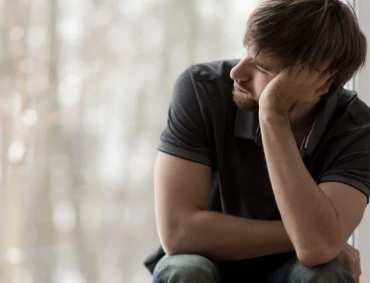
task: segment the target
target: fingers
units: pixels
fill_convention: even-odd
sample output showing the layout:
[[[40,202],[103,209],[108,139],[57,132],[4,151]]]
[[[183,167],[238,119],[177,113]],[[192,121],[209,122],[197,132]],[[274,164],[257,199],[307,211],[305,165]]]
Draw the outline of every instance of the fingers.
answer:
[[[351,255],[352,259],[352,263],[351,263],[353,271],[352,275],[353,275],[354,278],[356,283],[358,283],[360,279],[361,272],[360,255],[358,250],[350,246],[349,247],[349,252]]]
[[[312,68],[308,67],[301,63],[299,63],[285,69],[284,70],[286,74],[286,75],[296,77],[296,78],[309,80],[313,82],[317,82],[318,87],[324,84],[336,74],[336,72],[331,70],[330,67],[332,63],[332,60],[325,60],[324,62]]]
[[[348,255],[350,259],[349,266],[349,271],[353,277],[355,282],[359,282],[359,278],[357,262],[355,255],[351,252],[353,251],[348,251],[349,255]]]
[[[338,259],[353,277],[356,283],[360,282],[361,269],[360,258],[360,254],[358,250],[354,248],[350,245],[346,243],[342,250],[338,256]]]
[[[328,71],[330,67],[333,62],[333,60],[332,59],[328,59],[326,60],[325,60],[320,64],[317,66],[316,67],[320,72],[320,74],[324,73]]]
[[[292,66],[284,69],[283,70],[282,72],[286,75],[290,77],[298,77],[302,72],[302,71],[304,68],[302,64],[296,64]]]
[[[325,71],[321,73],[320,72],[318,84],[322,85],[323,84],[324,84],[329,81],[333,81],[333,78],[336,73],[336,72],[329,70],[327,70]]]
[[[358,250],[358,259],[359,273],[360,277],[362,273],[361,266],[361,260],[360,253]]]
[[[356,283],[358,283],[360,281],[361,269],[360,259],[359,252],[357,249],[354,249],[356,264],[356,279],[355,277]]]
[[[332,82],[333,76],[337,73],[332,71],[327,68],[322,68],[322,66],[328,66],[326,65],[322,65],[318,67],[310,68],[301,64],[296,64],[296,65],[289,69],[288,74],[298,79],[299,80],[305,81],[317,88],[318,88],[324,85],[328,82]]]

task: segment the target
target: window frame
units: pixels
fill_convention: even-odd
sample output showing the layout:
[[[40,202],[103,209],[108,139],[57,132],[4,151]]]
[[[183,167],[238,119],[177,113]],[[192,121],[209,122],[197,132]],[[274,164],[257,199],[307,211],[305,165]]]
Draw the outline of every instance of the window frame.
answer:
[[[355,232],[353,237],[355,247],[360,250],[360,254],[362,269],[361,282],[370,282],[370,269],[365,267],[370,266],[370,241],[369,243],[370,235],[370,212],[369,207],[366,211],[361,223],[358,228]],[[362,70],[355,77],[352,82],[355,90],[358,92],[360,98],[366,103],[370,106],[370,80],[368,79],[370,76],[370,64],[368,59],[368,62]],[[368,11],[370,11],[370,1],[364,0],[352,0],[354,8],[358,17],[360,26],[366,37],[369,43],[370,39],[370,18],[368,15]]]

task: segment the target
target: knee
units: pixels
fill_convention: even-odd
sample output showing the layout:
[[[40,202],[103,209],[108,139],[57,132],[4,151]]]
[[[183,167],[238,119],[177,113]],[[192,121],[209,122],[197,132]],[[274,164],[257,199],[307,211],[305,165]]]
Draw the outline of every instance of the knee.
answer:
[[[307,267],[303,265],[297,260],[296,266],[292,275],[297,280],[291,282],[308,283],[354,283],[354,279],[350,274],[336,258],[330,262],[326,264],[320,265],[313,267]]]
[[[153,275],[153,282],[158,283],[167,283],[178,282],[185,283],[190,282],[209,283],[213,283],[218,282],[218,274],[216,266],[212,262],[206,258],[198,255],[187,255],[183,255],[165,256],[160,260],[155,268]]]

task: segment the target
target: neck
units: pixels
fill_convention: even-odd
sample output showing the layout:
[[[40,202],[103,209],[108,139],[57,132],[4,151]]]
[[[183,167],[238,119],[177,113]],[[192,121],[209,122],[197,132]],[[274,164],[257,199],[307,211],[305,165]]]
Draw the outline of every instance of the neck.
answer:
[[[298,145],[300,145],[306,135],[316,116],[318,108],[319,102],[318,98],[315,102],[308,104],[297,105],[292,111],[289,116],[292,130]]]

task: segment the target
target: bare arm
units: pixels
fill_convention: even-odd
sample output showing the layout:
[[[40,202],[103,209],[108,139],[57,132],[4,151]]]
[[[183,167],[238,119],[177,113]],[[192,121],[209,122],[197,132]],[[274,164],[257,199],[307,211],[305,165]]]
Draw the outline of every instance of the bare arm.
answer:
[[[318,103],[320,96],[326,94],[329,90],[332,80],[333,73],[328,68],[332,62],[328,60],[311,69],[300,64],[284,69],[267,84],[259,99],[259,117],[264,151],[270,179],[277,204],[285,227],[299,259],[304,265],[312,266],[328,262],[337,256],[351,234],[361,221],[366,205],[367,199],[363,193],[342,181],[327,182],[322,184],[317,184],[306,168],[296,143],[291,126],[292,118],[298,113],[307,116],[311,108]],[[368,164],[365,160],[369,147],[366,138],[367,132],[357,128],[361,133],[355,150],[342,157],[340,170],[338,174],[344,174],[348,170],[356,171],[358,175],[365,176],[360,182],[363,187],[368,177],[366,172]],[[339,164],[333,164],[331,169],[335,168]]]
[[[260,118],[261,131],[263,138],[263,142],[269,173],[274,193],[282,219],[300,260],[304,265],[313,266],[328,262],[337,256],[350,236],[361,221],[366,205],[366,197],[359,191],[345,184],[333,182],[324,183],[319,185],[315,182],[307,170],[301,158],[288,120],[277,115],[269,114]]]
[[[208,166],[182,159],[160,152],[158,156],[155,168],[155,199],[156,215],[158,231],[162,245],[166,253],[170,255],[177,254],[187,254],[191,253],[203,255],[215,260],[238,260],[292,251],[293,247],[285,229],[281,221],[266,221],[252,220],[223,214],[206,210],[209,197],[211,182],[211,170]]]

